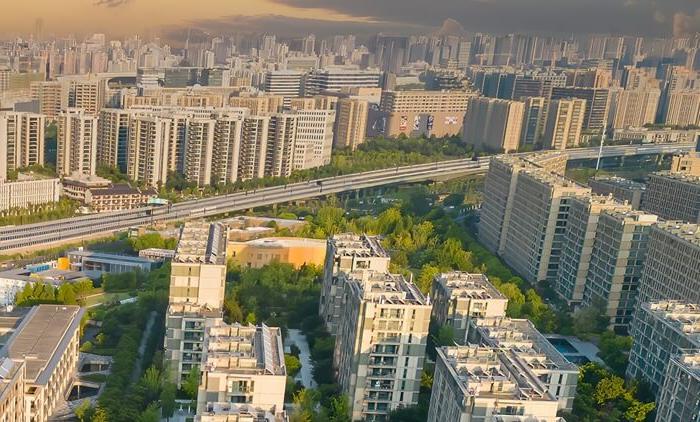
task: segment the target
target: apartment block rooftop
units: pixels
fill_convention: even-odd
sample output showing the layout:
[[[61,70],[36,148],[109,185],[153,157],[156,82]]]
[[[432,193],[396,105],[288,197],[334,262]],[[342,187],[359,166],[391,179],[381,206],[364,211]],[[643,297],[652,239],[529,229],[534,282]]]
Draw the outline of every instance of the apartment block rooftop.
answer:
[[[283,412],[276,414],[270,412],[247,404],[241,404],[225,402],[212,402],[206,404],[206,409],[195,417],[195,422],[284,422],[287,420]]]
[[[16,379],[21,376],[25,364],[23,360],[15,360],[8,357],[2,357],[0,360],[0,402],[3,402],[6,394],[12,391],[11,389],[14,385]]]
[[[635,210],[614,209],[604,210],[604,213],[622,221],[632,222],[647,223],[656,223],[658,220],[658,216],[643,211]]]
[[[532,322],[526,319],[515,319],[504,317],[475,319],[472,322],[483,343],[489,346],[505,350],[520,357],[533,369],[554,369],[578,372],[578,367],[566,359],[536,328]]]
[[[656,176],[674,180],[684,182],[689,184],[696,185],[700,184],[700,176],[695,176],[689,175],[682,173],[673,173],[667,171],[657,172],[651,175]]]
[[[506,299],[506,297],[491,283],[486,275],[482,274],[474,274],[465,272],[453,271],[454,272],[442,273],[435,278],[435,282],[441,285],[443,289],[452,297],[458,297],[480,299]]]
[[[226,229],[222,224],[216,223],[212,224],[201,222],[191,222],[186,224],[182,227],[173,262],[180,263],[196,263],[205,264],[224,265],[226,258]]]
[[[206,356],[203,363],[209,372],[223,372],[244,375],[286,375],[286,371],[281,334],[281,330],[276,327],[269,327],[264,324],[259,326],[235,324],[220,324],[208,328],[205,344]]]
[[[329,239],[330,245],[334,248],[336,256],[351,256],[374,257],[389,257],[388,253],[382,246],[379,236],[370,236],[365,234],[359,235],[351,233],[344,233],[335,235]]]
[[[15,360],[24,360],[26,365],[26,379],[36,384],[46,384],[59,361],[63,350],[67,347],[71,339],[71,333],[78,329],[84,310],[78,306],[56,305],[39,305],[32,308],[0,351],[0,359],[8,357]]]
[[[694,224],[678,221],[662,221],[657,224],[657,227],[696,246],[700,246],[700,224]]]
[[[689,303],[681,301],[676,301],[671,300],[667,301],[660,301],[642,304],[642,308],[647,308],[653,315],[662,320],[673,329],[684,334],[690,341],[694,343],[700,348],[700,304]]]
[[[643,191],[646,190],[646,185],[635,181],[617,176],[600,176],[593,179],[593,180],[599,183],[605,184],[611,186],[627,189],[634,190],[639,190]]]
[[[548,186],[553,189],[571,189],[581,193],[590,192],[590,188],[563,176],[538,168],[539,169],[529,169],[524,171],[523,173]]]
[[[530,371],[521,371],[516,360],[511,359],[507,354],[496,348],[484,346],[469,345],[454,347],[442,347],[437,349],[438,358],[445,362],[452,377],[457,382],[465,397],[477,397],[510,400],[537,401],[548,401],[553,402],[557,400],[548,392],[548,388]]]
[[[222,311],[223,310],[206,306],[187,303],[171,303],[167,309],[168,314],[192,318],[222,318]]]
[[[674,358],[685,370],[687,372],[691,374],[696,378],[700,379],[700,349],[696,350],[686,350],[680,355]]]
[[[408,282],[402,275],[369,271],[361,278],[352,278],[347,282],[356,297],[360,297],[364,300],[384,304],[422,306],[429,305],[429,301],[412,282]]]

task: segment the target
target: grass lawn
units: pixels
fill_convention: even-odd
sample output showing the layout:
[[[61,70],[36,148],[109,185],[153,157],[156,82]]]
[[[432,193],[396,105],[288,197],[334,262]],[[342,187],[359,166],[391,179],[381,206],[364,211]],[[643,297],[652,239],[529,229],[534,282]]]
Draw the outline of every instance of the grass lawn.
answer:
[[[127,299],[132,297],[129,292],[119,292],[109,293],[101,292],[87,297],[85,300],[85,307],[93,307],[105,303]]]

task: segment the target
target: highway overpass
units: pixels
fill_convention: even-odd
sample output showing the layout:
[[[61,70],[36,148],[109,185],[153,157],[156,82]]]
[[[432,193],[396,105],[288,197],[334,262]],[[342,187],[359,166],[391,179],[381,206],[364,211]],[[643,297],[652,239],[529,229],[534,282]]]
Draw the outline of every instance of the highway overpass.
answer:
[[[391,168],[259,189],[177,203],[170,206],[148,207],[111,213],[93,214],[46,222],[16,226],[0,227],[0,253],[7,254],[33,249],[50,247],[73,241],[124,231],[128,228],[162,222],[201,218],[258,207],[381,186],[444,179],[485,173],[488,169],[489,157],[484,157],[477,161],[462,159]],[[602,157],[608,157],[665,154],[691,150],[692,144],[661,144],[645,146],[610,146],[603,149]],[[599,147],[566,151],[570,160],[590,159],[598,157]]]

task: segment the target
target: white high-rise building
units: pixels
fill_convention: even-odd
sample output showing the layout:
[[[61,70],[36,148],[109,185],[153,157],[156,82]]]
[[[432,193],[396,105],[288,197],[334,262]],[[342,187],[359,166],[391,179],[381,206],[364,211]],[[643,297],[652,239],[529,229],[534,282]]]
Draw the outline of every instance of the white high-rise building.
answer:
[[[296,112],[297,118],[296,137],[294,145],[294,157],[293,170],[299,170],[308,169],[322,166],[330,164],[331,160],[331,153],[333,145],[333,130],[336,112],[333,110],[301,110]]]
[[[96,175],[97,154],[98,118],[87,114],[81,109],[70,109],[59,113],[58,120],[57,145],[57,172],[60,177],[74,174],[89,175]]]
[[[151,115],[133,115],[129,123],[129,136],[127,174],[132,180],[143,182],[151,186],[158,186],[166,182],[169,169],[170,144],[174,121],[169,118]]]

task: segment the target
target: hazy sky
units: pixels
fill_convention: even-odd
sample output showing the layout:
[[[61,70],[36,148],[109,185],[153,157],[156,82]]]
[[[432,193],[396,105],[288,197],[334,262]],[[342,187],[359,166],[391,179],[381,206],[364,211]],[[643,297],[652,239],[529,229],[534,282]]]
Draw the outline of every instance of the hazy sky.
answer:
[[[590,32],[659,35],[700,31],[700,0],[695,0],[6,0],[0,17],[0,32],[27,33],[33,30],[36,19],[41,18],[44,23],[44,32],[60,34],[102,32],[118,35],[138,32],[142,34],[167,33],[188,28],[217,32],[246,31],[250,30],[288,33],[362,31],[413,32],[438,26],[446,18],[455,18],[469,31]]]

